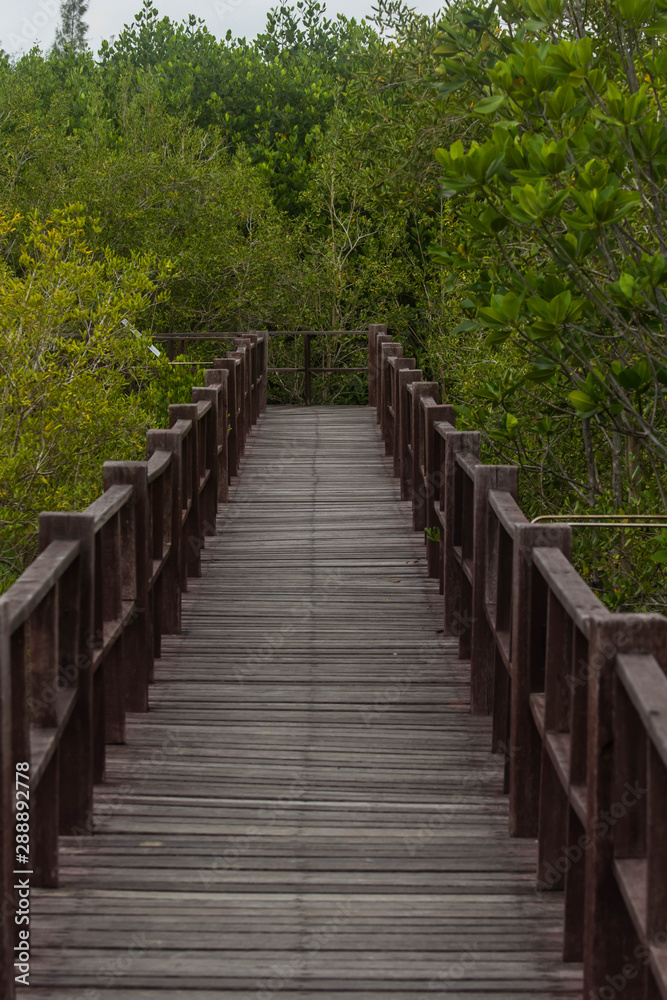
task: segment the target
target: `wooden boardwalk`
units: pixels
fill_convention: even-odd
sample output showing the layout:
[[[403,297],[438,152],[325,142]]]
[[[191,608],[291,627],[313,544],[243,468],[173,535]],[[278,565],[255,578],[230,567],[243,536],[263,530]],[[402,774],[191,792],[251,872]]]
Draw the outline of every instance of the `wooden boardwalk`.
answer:
[[[129,716],[127,746],[108,748],[108,781],[96,790],[95,837],[63,841],[60,890],[34,892],[32,1000],[170,1000],[270,1000],[367,1000],[459,997],[468,1000],[581,996],[580,967],[561,963],[562,895],[534,891],[535,845],[507,835],[507,804],[502,792],[502,760],[489,754],[490,721],[469,715],[469,667],[456,661],[456,641],[443,635],[437,583],[426,578],[423,540],[411,530],[410,507],[399,500],[370,408],[269,408],[248,446],[240,480],[203,557],[203,578],[191,581],[184,603],[182,636],[164,638],[148,715]]]

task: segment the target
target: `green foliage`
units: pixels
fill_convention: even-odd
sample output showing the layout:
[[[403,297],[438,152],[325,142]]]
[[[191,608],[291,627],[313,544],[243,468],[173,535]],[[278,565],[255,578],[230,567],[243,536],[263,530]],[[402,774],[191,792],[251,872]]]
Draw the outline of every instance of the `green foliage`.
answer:
[[[665,511],[667,125],[664,118],[667,66],[659,41],[667,29],[667,0],[602,0],[581,10],[570,0],[507,0],[487,5],[458,0],[437,17],[420,16],[400,0],[379,0],[372,23],[330,17],[316,0],[275,8],[257,39],[215,38],[195,16],[174,24],[146,0],[133,22],[95,57],[81,45],[57,46],[45,57],[35,49],[14,63],[0,57],[0,206],[4,223],[0,292],[7,318],[5,366],[24,388],[5,405],[2,463],[5,494],[3,549],[13,573],[30,548],[35,512],[42,506],[78,504],[96,493],[95,472],[105,454],[130,457],[146,423],[164,418],[169,392],[186,399],[196,371],[145,355],[147,339],[167,330],[352,329],[383,321],[430,378],[437,378],[458,410],[460,425],[482,430],[487,458],[521,464],[526,511]],[[578,537],[580,565],[611,607],[651,605],[649,572],[661,572],[664,539],[629,531],[613,536],[610,567],[600,568],[605,540],[600,532]],[[363,378],[314,377],[315,399],[324,402],[366,402]],[[329,338],[312,346],[315,367],[363,366],[363,347]],[[303,376],[279,373],[270,382],[274,401],[302,399]],[[70,379],[91,417],[90,440],[64,410]],[[276,338],[272,343],[279,367],[302,366],[302,340]],[[77,446],[77,482],[67,478],[68,443]],[[217,347],[203,344],[187,354],[203,366]],[[28,287],[34,292],[20,321],[18,303]],[[104,404],[89,402],[104,385]]]
[[[136,331],[161,293],[158,289],[170,270],[170,262],[139,254],[126,261],[110,252],[94,255],[85,237],[86,219],[79,204],[56,212],[46,223],[34,215],[27,220],[0,214],[0,374],[0,541],[2,556],[0,583],[9,582],[33,552],[38,511],[86,505],[99,493],[101,459],[142,457],[143,434],[160,408],[153,386],[159,382],[162,393],[172,379],[168,365],[148,351],[149,340]],[[17,229],[23,220],[25,235],[20,236]]]

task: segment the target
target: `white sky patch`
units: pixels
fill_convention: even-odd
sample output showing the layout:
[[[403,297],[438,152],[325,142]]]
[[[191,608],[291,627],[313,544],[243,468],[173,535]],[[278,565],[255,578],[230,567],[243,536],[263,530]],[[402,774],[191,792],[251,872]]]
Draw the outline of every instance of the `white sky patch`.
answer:
[[[185,3],[180,0],[158,0],[157,6],[161,16],[167,16],[176,21],[182,21],[191,13],[204,20],[211,32],[222,38],[230,28],[234,37],[252,38],[265,27],[267,11],[281,4],[276,0],[189,0]],[[11,54],[27,51],[36,43],[45,51],[52,45],[60,14],[60,0],[25,0],[20,4],[13,4],[6,0],[0,0],[0,47]],[[141,8],[141,0],[91,0],[86,18],[89,28],[88,39],[92,49],[96,52],[102,40],[116,36]],[[365,15],[370,15],[374,0],[331,0],[327,5],[327,15],[332,18],[337,12],[359,20]],[[423,13],[432,14],[441,8],[443,4],[435,0],[423,0],[410,4]],[[289,6],[295,6],[295,0],[286,0]]]

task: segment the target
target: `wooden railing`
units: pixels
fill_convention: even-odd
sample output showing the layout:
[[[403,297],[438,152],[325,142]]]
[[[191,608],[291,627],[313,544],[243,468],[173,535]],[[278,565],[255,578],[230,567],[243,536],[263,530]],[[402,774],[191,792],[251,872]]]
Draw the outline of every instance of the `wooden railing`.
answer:
[[[313,375],[330,374],[367,373],[368,367],[347,366],[343,367],[328,367],[314,366],[312,362],[312,343],[315,338],[325,337],[348,338],[362,338],[365,342],[369,335],[368,330],[342,330],[335,331],[313,330],[295,330],[290,331],[253,331],[248,334],[195,331],[190,333],[174,332],[160,334],[155,338],[160,342],[167,344],[169,359],[173,361],[176,346],[180,354],[184,354],[187,343],[220,343],[231,342],[238,344],[249,338],[257,349],[257,373],[266,371],[267,377],[273,374],[304,374],[304,401],[307,406],[312,405],[313,395]],[[272,366],[270,362],[270,350],[271,338],[290,337],[303,339],[304,364],[285,367]],[[267,388],[264,384],[263,392],[265,401]],[[198,362],[181,362],[185,364],[195,364]]]
[[[529,523],[518,505],[518,471],[515,467],[487,465],[480,460],[480,434],[456,430],[454,409],[439,402],[437,384],[423,381],[414,359],[407,359],[381,326],[369,331],[369,392],[403,498],[412,502],[414,528],[425,531],[430,576],[440,579],[445,630],[458,639],[460,658],[470,661],[470,710],[492,714],[491,748],[505,756],[505,790],[509,796],[509,833],[538,840],[535,892],[564,891],[564,960],[584,962],[584,998],[620,995],[633,1000],[667,997],[667,619],[660,615],[611,614],[571,565],[571,528],[565,524]]]
[[[368,329],[370,398],[405,499],[411,501],[414,529],[425,532],[429,574],[440,581],[445,629],[458,639],[460,656],[470,661],[472,711],[493,714],[491,749],[504,755],[511,835],[538,838],[535,892],[565,891],[564,959],[584,963],[585,998],[623,991],[632,998],[667,996],[667,846],[667,619],[659,615],[619,615],[608,612],[571,565],[571,528],[564,524],[529,523],[518,506],[518,472],[513,466],[491,466],[480,461],[480,434],[455,429],[455,413],[380,325]],[[266,405],[268,338],[254,334],[235,339],[235,349],[206,372],[206,386],[192,390],[192,403],[170,407],[170,428],[147,433],[147,461],[105,464],[105,493],[84,512],[40,515],[40,555],[0,601],[0,788],[2,997],[14,996],[15,914],[21,913],[23,870],[31,885],[54,886],[58,884],[58,836],[91,834],[94,785],[104,778],[106,744],[124,742],[126,711],[145,711],[161,635],[179,632],[181,598],[189,577],[199,576],[205,537],[215,531],[217,504],[227,501],[230,478],[237,474],[248,433]],[[24,824],[30,826],[31,852],[23,852]]]
[[[105,463],[103,495],[81,513],[42,513],[39,523],[39,555],[0,601],[0,754],[1,932],[0,997],[10,1000],[15,996],[17,945],[24,948],[30,925],[19,920],[27,905],[27,886],[58,886],[58,836],[92,834],[94,785],[104,780],[106,744],[124,743],[126,713],[147,711],[155,657],[159,657],[161,636],[180,631],[181,597],[189,577],[199,576],[206,536],[215,533],[217,505],[227,501],[230,478],[237,474],[247,435],[266,405],[266,340],[260,336],[237,338],[235,349],[206,372],[206,386],[192,390],[192,403],[170,406],[168,429],[147,432],[147,461]]]

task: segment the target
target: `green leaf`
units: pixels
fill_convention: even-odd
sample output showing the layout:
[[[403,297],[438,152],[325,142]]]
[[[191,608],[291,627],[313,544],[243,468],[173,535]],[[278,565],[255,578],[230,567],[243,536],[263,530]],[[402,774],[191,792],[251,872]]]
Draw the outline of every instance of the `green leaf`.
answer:
[[[464,332],[476,331],[476,330],[480,329],[481,325],[473,320],[465,320],[453,329],[452,332],[455,335]]]
[[[498,346],[506,342],[506,341],[510,336],[512,332],[508,329],[503,330],[497,330],[492,332],[487,335],[484,342],[485,346],[494,347]]]
[[[492,114],[499,110],[504,104],[506,99],[503,95],[494,95],[496,96],[487,97],[482,99],[474,106],[473,110],[481,114]]]
[[[634,292],[636,285],[636,280],[633,275],[624,272],[620,277],[618,283],[621,290],[628,299],[632,300],[634,296]]]
[[[568,398],[578,412],[582,416],[586,416],[594,413],[597,409],[598,404],[592,397],[582,390],[574,390],[568,394]]]

